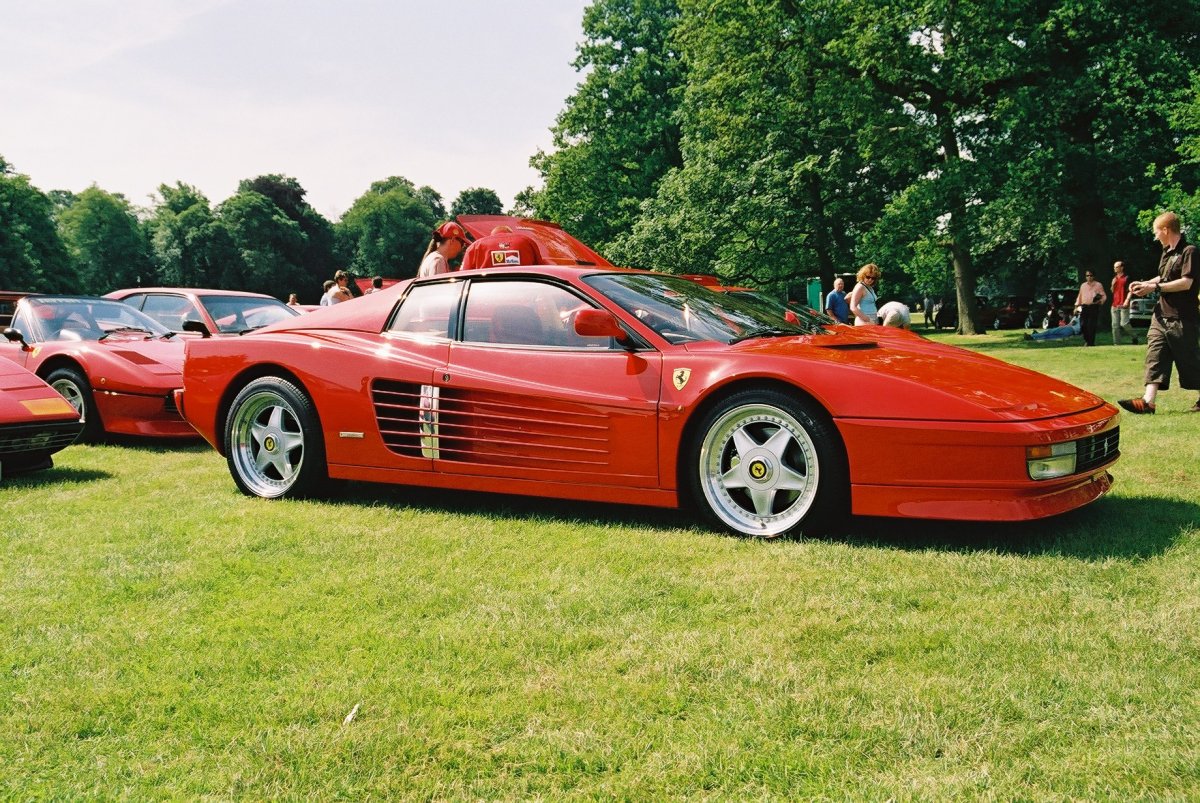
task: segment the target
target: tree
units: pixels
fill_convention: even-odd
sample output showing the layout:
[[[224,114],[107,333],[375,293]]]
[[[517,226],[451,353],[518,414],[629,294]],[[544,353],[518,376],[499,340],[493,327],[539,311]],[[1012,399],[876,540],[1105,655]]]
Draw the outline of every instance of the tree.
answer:
[[[487,188],[469,188],[461,192],[452,204],[450,212],[450,217],[456,217],[460,215],[502,215],[503,205],[495,191]]]
[[[229,233],[235,249],[235,257],[224,266],[220,280],[220,287],[233,288],[279,296],[309,278],[308,273],[301,268],[300,261],[306,246],[306,237],[298,222],[290,218],[269,197],[254,191],[240,191],[218,206],[217,215]]]
[[[174,187],[161,184],[159,188],[160,198],[148,223],[151,245],[160,283],[169,286],[208,288],[221,288],[225,268],[239,258],[228,230],[212,211],[207,198],[194,187],[178,182]]]
[[[76,289],[76,279],[70,258],[53,220],[53,204],[49,197],[30,184],[28,177],[17,173],[7,161],[0,157],[0,287],[41,292],[69,292]]]
[[[429,195],[417,190],[411,182],[401,177],[392,177],[373,183],[367,193],[355,200],[336,226],[336,234],[339,252],[353,273],[363,276],[376,275],[401,278],[415,275],[433,230],[444,217],[436,215],[429,202]]]
[[[340,264],[336,257],[334,226],[305,200],[306,192],[295,178],[274,174],[270,174],[239,182],[239,193],[255,192],[270,200],[288,219],[296,223],[303,237],[299,253],[292,257],[294,267],[288,287],[319,287],[324,280],[332,277]],[[290,291],[281,287],[269,292],[279,295]]]
[[[888,191],[922,168],[905,159],[868,159],[872,131],[888,126],[887,111],[842,72],[822,68],[825,44],[832,34],[828,15],[774,0],[743,4],[683,0],[675,40],[688,67],[688,84],[679,113],[684,166],[667,173],[653,199],[644,203],[629,234],[617,237],[610,255],[632,266],[717,274],[732,283],[750,283],[783,291],[794,282],[817,274],[830,289],[835,275],[859,259],[861,233],[878,218]]]
[[[59,228],[75,268],[80,293],[102,294],[115,289],[142,285],[155,280],[155,273],[145,233],[129,202],[122,195],[109,193],[93,185],[76,196],[73,203],[58,215]]]
[[[521,198],[522,203],[533,207],[537,216],[557,222],[601,252],[619,235],[627,232],[638,215],[641,202],[652,196],[667,170],[681,165],[677,111],[684,82],[684,67],[672,40],[679,13],[675,0],[596,0],[585,10],[583,22],[585,41],[579,47],[574,67],[587,72],[577,92],[571,96],[552,130],[554,149],[551,153],[539,151],[530,162],[543,178],[544,186]]]

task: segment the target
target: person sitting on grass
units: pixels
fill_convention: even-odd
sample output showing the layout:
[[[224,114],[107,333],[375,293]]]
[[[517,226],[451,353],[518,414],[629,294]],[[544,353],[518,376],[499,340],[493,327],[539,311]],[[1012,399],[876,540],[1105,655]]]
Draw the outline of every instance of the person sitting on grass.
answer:
[[[1081,324],[1079,315],[1077,313],[1068,324],[1048,329],[1046,331],[1026,333],[1023,338],[1028,341],[1043,341],[1064,339],[1081,334]]]

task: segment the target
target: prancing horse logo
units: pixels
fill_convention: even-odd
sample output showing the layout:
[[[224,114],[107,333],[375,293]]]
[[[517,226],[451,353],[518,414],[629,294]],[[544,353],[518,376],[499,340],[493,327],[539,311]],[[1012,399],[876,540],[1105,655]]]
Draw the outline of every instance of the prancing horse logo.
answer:
[[[691,372],[691,368],[679,368],[674,371],[672,376],[674,387],[678,390],[682,390],[686,385],[690,378]]]

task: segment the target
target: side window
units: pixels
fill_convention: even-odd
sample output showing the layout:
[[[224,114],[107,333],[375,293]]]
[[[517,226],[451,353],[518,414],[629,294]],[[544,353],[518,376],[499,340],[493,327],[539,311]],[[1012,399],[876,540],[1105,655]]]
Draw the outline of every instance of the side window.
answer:
[[[585,300],[560,286],[543,282],[498,281],[473,281],[468,292],[463,339],[468,342],[595,349],[611,349],[614,345],[611,338],[581,337],[574,332],[575,313],[590,306]]]
[[[459,281],[417,285],[411,288],[405,297],[387,329],[389,332],[414,334],[444,338],[450,337],[463,283]]]
[[[182,331],[182,322],[189,317],[200,319],[198,315],[192,314],[192,306],[188,300],[182,296],[166,295],[146,295],[143,303],[139,304],[139,300],[137,296],[132,297],[126,301],[139,308],[149,316],[173,331]]]

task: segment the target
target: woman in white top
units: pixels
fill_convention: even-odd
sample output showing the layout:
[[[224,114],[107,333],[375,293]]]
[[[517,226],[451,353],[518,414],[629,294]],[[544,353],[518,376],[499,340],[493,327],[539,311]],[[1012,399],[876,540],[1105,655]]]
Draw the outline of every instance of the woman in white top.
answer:
[[[335,274],[334,285],[330,287],[322,298],[321,303],[322,306],[329,306],[349,300],[353,297],[347,286],[349,281],[349,275],[343,270],[338,270]]]
[[[856,326],[873,324],[877,324],[877,300],[876,289],[881,273],[880,269],[873,263],[868,263],[859,269],[856,274],[857,282],[849,297],[849,307]]]
[[[467,245],[466,235],[463,229],[456,223],[447,221],[435,230],[417,274],[418,278],[432,276],[451,271],[448,261],[460,256]]]

